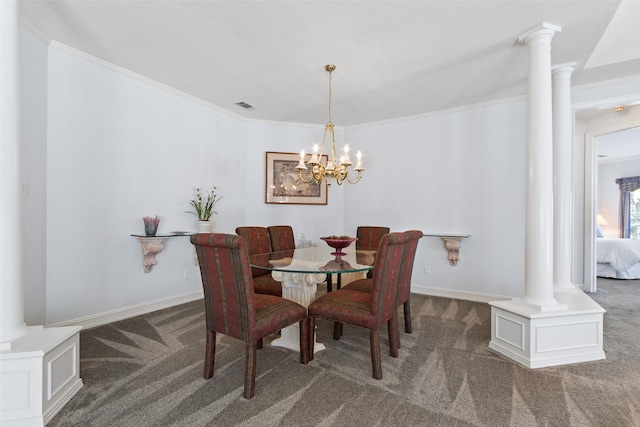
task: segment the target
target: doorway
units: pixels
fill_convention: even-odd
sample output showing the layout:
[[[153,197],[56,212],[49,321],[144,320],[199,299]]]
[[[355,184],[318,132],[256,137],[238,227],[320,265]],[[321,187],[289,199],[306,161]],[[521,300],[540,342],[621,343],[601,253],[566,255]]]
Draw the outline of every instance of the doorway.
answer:
[[[585,117],[591,117],[587,120],[593,123],[590,127],[588,124],[585,128],[584,149],[584,243],[583,274],[584,284],[583,290],[587,292],[597,292],[596,267],[596,238],[597,192],[598,178],[597,155],[598,139],[605,135],[630,129],[640,126],[640,106],[631,104],[640,103],[640,99],[631,102],[627,99],[624,103],[629,106],[629,113],[619,117],[603,117],[613,111],[615,101],[607,110],[600,107],[600,111],[604,111],[600,116],[592,109],[574,109],[576,120],[581,120]],[[624,101],[620,100],[618,105],[622,105]]]

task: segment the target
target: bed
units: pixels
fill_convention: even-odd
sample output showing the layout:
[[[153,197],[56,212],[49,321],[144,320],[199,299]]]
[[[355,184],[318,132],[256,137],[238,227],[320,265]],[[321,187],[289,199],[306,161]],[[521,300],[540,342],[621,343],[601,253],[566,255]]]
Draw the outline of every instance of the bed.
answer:
[[[621,279],[640,279],[640,240],[636,239],[606,238],[597,238],[596,243],[597,276],[602,277]]]

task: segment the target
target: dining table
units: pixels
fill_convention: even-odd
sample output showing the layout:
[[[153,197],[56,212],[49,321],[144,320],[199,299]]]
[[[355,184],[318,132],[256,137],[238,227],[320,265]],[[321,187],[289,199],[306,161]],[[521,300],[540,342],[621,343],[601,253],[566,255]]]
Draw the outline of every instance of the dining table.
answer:
[[[376,251],[355,249],[355,245],[337,250],[321,242],[319,245],[293,249],[278,252],[262,253],[250,255],[250,261],[251,267],[270,271],[273,278],[282,284],[282,297],[307,307],[315,299],[317,291],[317,285],[331,279],[333,275],[347,276],[349,281],[366,277],[366,273],[373,268]],[[271,344],[275,346],[283,347],[296,351],[300,350],[299,327],[297,323],[281,330],[281,336],[273,340]],[[314,342],[314,353],[326,349],[323,344]]]

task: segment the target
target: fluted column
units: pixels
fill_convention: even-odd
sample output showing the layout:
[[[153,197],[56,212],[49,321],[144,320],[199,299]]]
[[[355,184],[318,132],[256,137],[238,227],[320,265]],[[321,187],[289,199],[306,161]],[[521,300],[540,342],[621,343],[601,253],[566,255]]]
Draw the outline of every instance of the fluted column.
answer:
[[[0,4],[0,94],[0,166],[0,323],[0,349],[5,350],[11,349],[13,341],[29,332],[24,320],[23,288],[21,266],[20,206],[19,159],[19,78],[18,36],[19,32],[18,19],[18,2],[11,0],[2,0]]]
[[[551,41],[554,35],[560,28],[544,23],[540,28],[523,36],[518,40],[528,45],[529,63],[528,102],[528,139],[527,146],[525,244],[525,294],[522,301],[543,310],[557,306],[553,293],[553,154],[551,62]]]
[[[553,66],[552,76],[553,98],[553,156],[554,182],[553,217],[554,223],[553,244],[553,281],[555,289],[575,289],[571,278],[572,272],[572,222],[573,212],[572,205],[572,134],[573,120],[570,89],[571,77],[575,63]]]

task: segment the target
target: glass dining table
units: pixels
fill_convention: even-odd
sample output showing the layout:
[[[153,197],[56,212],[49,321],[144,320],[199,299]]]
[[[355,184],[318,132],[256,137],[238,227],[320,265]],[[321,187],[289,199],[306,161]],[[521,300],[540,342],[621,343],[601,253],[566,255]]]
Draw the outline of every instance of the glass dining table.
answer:
[[[322,245],[269,253],[255,254],[250,256],[251,267],[270,271],[273,278],[282,283],[282,296],[306,307],[314,300],[317,292],[317,285],[328,280],[334,275],[341,275],[343,279],[352,280],[366,277],[366,273],[373,268],[376,251],[355,250],[355,246],[344,248],[339,252],[323,243]],[[299,351],[299,325],[296,324],[283,329],[280,337],[272,341],[272,345],[288,348],[295,351]],[[315,352],[322,350],[326,347],[320,343],[314,343]]]

